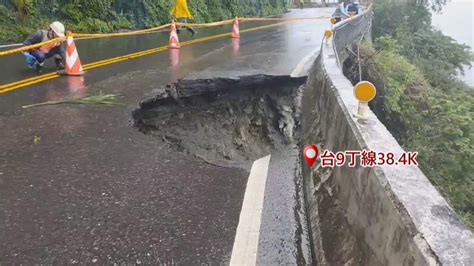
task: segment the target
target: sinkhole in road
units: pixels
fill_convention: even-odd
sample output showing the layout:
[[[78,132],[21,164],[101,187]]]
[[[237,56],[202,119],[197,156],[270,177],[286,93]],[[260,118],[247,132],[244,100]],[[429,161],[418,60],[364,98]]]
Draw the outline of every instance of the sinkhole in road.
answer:
[[[153,136],[169,145],[175,150],[196,156],[209,163],[221,166],[248,168],[255,159],[268,155],[274,149],[297,141],[299,123],[298,100],[307,77],[294,78],[287,76],[253,75],[236,78],[223,78],[184,80],[180,80],[157,89],[154,97],[140,102],[140,107],[132,112],[133,125],[142,132]]]

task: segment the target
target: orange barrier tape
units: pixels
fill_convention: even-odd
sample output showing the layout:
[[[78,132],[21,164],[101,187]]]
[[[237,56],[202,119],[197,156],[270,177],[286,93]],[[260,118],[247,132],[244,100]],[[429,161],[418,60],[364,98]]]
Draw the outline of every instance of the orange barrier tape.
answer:
[[[129,54],[107,59],[83,65],[84,70],[88,70],[112,64],[121,62],[123,61],[140,57],[159,52],[168,50],[167,46],[163,46],[154,48]],[[61,76],[55,72],[51,72],[49,73],[14,82],[2,85],[0,85],[0,94],[15,90],[21,88],[59,77]],[[230,36],[229,32],[220,34],[204,37],[187,41],[181,43],[182,46],[185,46],[203,42],[228,36]],[[288,23],[293,23],[296,21],[289,21],[287,22],[281,22],[263,26],[241,30],[241,34],[242,33],[260,30],[278,26]]]
[[[62,38],[57,38],[49,40],[48,41],[36,44],[25,46],[9,50],[0,52],[0,56],[3,56],[21,52],[26,51],[43,46],[47,44],[61,42],[67,39],[65,38],[67,37],[60,37]]]
[[[73,33],[69,36],[85,38],[101,37],[105,37],[124,36],[140,34],[147,33],[160,30],[166,28],[170,26],[170,24],[166,24],[157,27],[141,30],[127,32],[113,33],[94,34],[84,33]],[[43,42],[31,45],[21,47],[5,51],[0,51],[0,56],[4,56],[29,50],[41,47],[48,44],[52,43],[61,42],[65,41],[67,37],[60,37]]]
[[[127,36],[148,33],[164,29],[170,26],[170,24],[163,25],[147,29],[126,32],[112,33],[98,33],[94,34],[88,33],[73,33],[69,35],[75,37],[88,38],[102,38],[106,37]],[[12,54],[30,50],[36,48],[52,43],[65,41],[67,37],[62,37],[49,40],[48,41],[32,45],[25,46],[5,51],[0,52],[0,56],[10,55]],[[328,16],[318,16],[316,17],[306,17],[284,18],[238,18],[241,22],[262,21],[284,21],[307,20],[321,19],[332,18]],[[203,27],[211,27],[224,25],[233,23],[233,19],[223,21],[207,23],[182,23],[176,22],[175,24],[178,26]]]
[[[332,17],[330,16],[318,16],[314,17],[303,17],[285,18],[237,18],[241,21],[283,21],[302,20],[309,20],[324,19],[328,19]]]
[[[167,28],[171,25],[170,24],[166,24],[157,27],[146,29],[134,31],[125,32],[113,33],[98,33],[94,34],[86,33],[72,33],[73,38],[74,37],[87,37],[85,38],[92,37],[109,37],[122,36],[126,36],[140,34],[156,31]]]
[[[331,18],[331,16],[318,16],[316,17],[305,17],[283,18],[242,18],[238,17],[239,21],[243,22],[262,21],[284,21],[305,20],[327,19]],[[175,24],[178,26],[202,27],[210,27],[224,25],[233,23],[234,19],[228,19],[230,20],[218,21],[220,22],[204,23],[182,23],[176,22]]]
[[[202,23],[187,23],[175,22],[176,26],[181,26],[200,27],[211,27],[224,25],[231,24],[233,23],[234,19],[228,19],[230,20],[218,21],[220,22]]]

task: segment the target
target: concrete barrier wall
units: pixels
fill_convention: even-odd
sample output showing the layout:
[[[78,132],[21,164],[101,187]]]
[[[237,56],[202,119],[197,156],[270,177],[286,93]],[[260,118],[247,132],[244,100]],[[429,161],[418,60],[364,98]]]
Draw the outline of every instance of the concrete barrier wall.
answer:
[[[328,168],[313,167],[312,172],[304,164],[305,191],[315,259],[319,265],[341,265],[346,263],[361,265],[474,265],[474,238],[472,232],[462,224],[444,199],[416,166],[390,166],[367,168],[359,166],[351,168],[346,165],[342,167]],[[346,58],[346,48],[359,41],[362,36],[367,33],[370,26],[371,13],[365,13],[349,21],[343,22],[336,26],[333,40],[322,46],[319,57],[315,61],[307,82],[302,103],[302,146],[313,143],[322,149],[327,149],[332,151],[361,150],[365,149],[380,152],[393,152],[396,156],[402,154],[403,150],[386,128],[371,111],[368,121],[362,121],[355,117],[357,102],[353,95],[353,87],[349,80],[345,78],[337,62]]]

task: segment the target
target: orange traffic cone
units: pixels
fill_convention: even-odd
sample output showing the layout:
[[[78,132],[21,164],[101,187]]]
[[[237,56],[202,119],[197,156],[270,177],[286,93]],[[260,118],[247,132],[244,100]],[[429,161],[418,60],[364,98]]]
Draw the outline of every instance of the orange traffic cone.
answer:
[[[66,59],[65,60],[65,69],[57,72],[59,73],[57,74],[63,75],[80,76],[84,74],[84,73],[78,52],[75,45],[74,40],[72,36],[68,36],[67,39]]]
[[[169,58],[170,62],[170,66],[172,67],[176,67],[179,63],[179,50],[175,49],[174,50],[170,50]]]
[[[171,28],[169,42],[168,48],[171,49],[179,49],[180,47],[179,41],[176,29],[176,25],[175,25],[174,21],[172,21],[171,26]]]
[[[231,34],[231,38],[240,38],[239,23],[238,18],[236,17],[233,24],[233,28]]]
[[[180,67],[179,63],[180,49],[171,49],[169,50],[170,70],[170,82],[175,82],[178,80],[180,73]]]

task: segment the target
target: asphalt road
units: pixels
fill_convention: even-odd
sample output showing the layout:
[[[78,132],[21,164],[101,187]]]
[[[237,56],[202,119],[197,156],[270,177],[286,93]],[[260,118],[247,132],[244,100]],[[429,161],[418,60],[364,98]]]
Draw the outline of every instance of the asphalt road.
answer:
[[[167,263],[189,264],[204,263],[227,263],[230,257],[249,169],[227,168],[208,164],[192,156],[176,152],[130,126],[131,113],[142,99],[152,96],[154,89],[178,78],[225,77],[253,74],[289,74],[302,58],[319,47],[323,32],[330,25],[327,20],[308,20],[263,30],[243,33],[238,43],[227,38],[212,40],[183,47],[179,52],[178,61],[167,51],[89,71],[83,78],[62,77],[0,95],[0,264],[43,264],[142,263],[146,264]],[[134,37],[83,40],[76,42],[83,63],[90,62],[166,44],[168,36],[165,32]],[[98,94],[99,92],[119,94],[122,106],[70,105],[55,105],[24,109],[20,106],[46,101],[66,99]],[[35,75],[24,66],[20,55],[0,59],[0,76],[2,84]],[[287,16],[306,16],[329,15],[333,9],[292,10]],[[214,29],[200,29],[196,38],[228,31],[231,27],[221,27]],[[242,23],[242,28],[263,25]],[[179,36],[186,40],[187,31]]]

